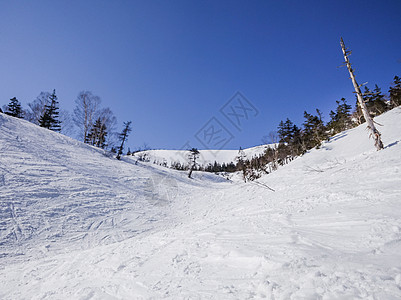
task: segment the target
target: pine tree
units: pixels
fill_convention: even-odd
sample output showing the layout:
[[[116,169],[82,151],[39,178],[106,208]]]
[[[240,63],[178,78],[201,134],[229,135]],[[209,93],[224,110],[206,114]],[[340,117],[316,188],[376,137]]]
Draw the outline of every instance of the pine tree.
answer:
[[[379,88],[377,84],[376,83],[374,91],[371,91],[366,85],[364,88],[363,99],[366,104],[370,117],[373,118],[383,113],[388,110],[388,106],[385,99],[383,94],[381,93],[381,89]],[[358,114],[361,115],[363,114],[359,105],[357,105]],[[362,115],[361,121],[365,123],[365,119]]]
[[[121,142],[121,144],[118,151],[116,159],[120,160],[124,148],[124,144],[127,139],[130,132],[132,131],[131,126],[132,121],[127,121],[129,122],[124,122],[124,128],[122,132],[120,133],[118,137]]]
[[[337,106],[336,111],[331,111],[330,114],[330,120],[327,125],[328,128],[332,136],[333,135],[334,135],[345,130],[349,129],[353,127],[353,123],[351,118],[351,114],[350,114],[352,107],[351,105],[347,104],[345,98],[342,98],[340,101],[336,100]]]
[[[290,148],[291,157],[294,157],[303,154],[307,149],[306,144],[305,146],[304,140],[301,129],[297,126],[294,124],[291,131],[292,139],[289,144]]]
[[[212,167],[211,165],[211,172],[218,173],[216,172],[221,172],[223,168],[219,163],[218,164],[216,160],[213,165]],[[223,164],[224,166],[225,168],[225,164]]]
[[[22,107],[20,103],[15,96],[14,98],[10,99],[10,103],[7,105],[5,113],[8,115],[19,118],[23,118],[23,112]]]
[[[105,124],[101,122],[100,116],[96,121],[95,123],[88,134],[85,142],[87,143],[103,149],[104,148],[106,147],[106,143],[107,129]]]
[[[362,95],[365,104],[369,112],[370,117],[373,118],[383,113],[389,109],[389,107],[386,100],[385,101],[385,96],[381,93],[381,89],[375,84],[375,88],[372,92],[367,86],[364,87],[364,91]],[[355,111],[354,115],[358,118],[358,124],[362,124],[366,121],[364,116],[360,105],[357,98]]]
[[[59,110],[57,98],[55,90],[53,90],[53,93],[49,96],[50,104],[49,104],[45,106],[45,110],[42,116],[40,117],[39,122],[39,126],[55,131],[60,131],[61,129],[60,123],[62,123],[58,120],[59,116]]]
[[[389,105],[388,105],[384,95],[382,94],[381,89],[381,87],[380,89],[376,83],[375,88],[373,91],[372,99],[372,105],[370,109],[372,113],[376,116],[381,114],[389,110]]]
[[[390,102],[391,108],[397,107],[397,106],[401,105],[401,78],[395,75],[393,85],[394,86],[390,87],[389,92]]]
[[[279,138],[279,142],[281,145],[280,149],[281,153],[284,157],[294,157],[298,155],[303,153],[305,149],[304,149],[301,130],[290,120],[287,118],[286,122],[281,121],[278,127],[277,131]]]
[[[190,171],[188,175],[188,178],[191,178],[192,172],[196,169],[197,163],[196,161],[200,154],[199,150],[197,148],[193,148],[189,150],[189,157],[191,166]]]
[[[305,120],[303,124],[304,128],[303,137],[304,144],[306,149],[310,149],[316,146],[319,146],[323,140],[327,138],[326,129],[322,120],[321,113],[317,108],[316,110],[317,114],[316,116],[308,113],[304,110],[304,116]]]
[[[245,183],[247,179],[247,168],[246,159],[246,155],[241,146],[238,152],[238,154],[236,158],[237,165],[237,169],[242,172],[242,176]]]
[[[278,134],[280,143],[290,144],[290,143],[293,138],[293,133],[294,125],[292,121],[287,118],[285,122],[281,121],[279,124],[277,132]]]

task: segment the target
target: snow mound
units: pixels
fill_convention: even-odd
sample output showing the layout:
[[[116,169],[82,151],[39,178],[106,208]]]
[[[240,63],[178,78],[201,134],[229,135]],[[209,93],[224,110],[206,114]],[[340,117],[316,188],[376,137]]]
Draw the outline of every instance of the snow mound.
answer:
[[[1,220],[0,299],[34,298],[39,299],[130,299],[134,298],[155,299],[245,299],[252,298],[285,299],[401,299],[401,109],[397,108],[378,117],[385,149],[376,151],[364,125],[342,133],[289,164],[253,183],[237,183],[215,180],[212,174],[197,173],[193,181],[185,173],[149,164],[142,164],[129,156],[120,161],[110,158],[102,151],[32,125],[0,114]]]

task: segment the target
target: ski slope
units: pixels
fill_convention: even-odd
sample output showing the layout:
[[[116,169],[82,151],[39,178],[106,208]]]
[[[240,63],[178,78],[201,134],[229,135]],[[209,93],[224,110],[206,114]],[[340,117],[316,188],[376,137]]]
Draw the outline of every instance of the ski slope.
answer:
[[[382,151],[376,151],[363,125],[337,135],[319,149],[315,149],[276,171],[259,179],[257,183],[232,182],[212,174],[196,172],[193,180],[186,178],[188,174],[147,163],[137,162],[135,157],[125,157],[121,162],[107,156],[105,152],[23,121],[0,114],[0,183],[1,187],[0,276],[0,299],[311,299],[400,299],[401,293],[401,109],[397,108],[377,118],[385,147]],[[275,192],[268,190],[264,185],[270,186]]]

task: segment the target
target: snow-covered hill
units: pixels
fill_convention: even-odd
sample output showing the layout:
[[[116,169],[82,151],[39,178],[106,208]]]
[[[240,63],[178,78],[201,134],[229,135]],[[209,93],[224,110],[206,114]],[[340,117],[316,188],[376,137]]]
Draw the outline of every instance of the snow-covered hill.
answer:
[[[182,165],[188,165],[189,158],[189,154],[188,150],[145,150],[133,154],[133,156],[159,165],[163,165],[169,167],[174,163],[179,163]],[[220,164],[225,164],[236,163],[239,153],[239,149],[235,150],[199,150],[200,153],[197,162],[201,167],[205,167],[210,164],[212,165],[216,162]],[[258,156],[264,153],[268,146],[274,147],[273,143],[272,145],[262,145],[250,148],[243,149],[243,153],[246,159],[250,159]]]
[[[189,190],[195,188],[198,182],[185,180],[185,176],[168,173],[161,167],[143,165],[129,158],[118,161],[105,151],[82,143],[59,134],[39,127],[28,122],[0,114],[0,178],[1,192],[0,215],[3,225],[0,232],[0,263],[26,256],[46,256],[49,251],[69,250],[78,248],[82,249],[125,239],[155,227],[158,221],[174,217],[174,212],[169,212],[168,200],[170,196],[164,187],[172,182],[172,192],[177,193],[181,189]],[[213,174],[206,174],[202,177],[217,181],[225,180]],[[184,180],[180,186],[175,182]]]
[[[256,298],[281,299],[401,299],[401,109],[397,108],[377,118],[377,122],[384,125],[381,129],[385,150],[376,151],[364,125],[340,134],[330,141],[255,183],[233,183],[212,174],[197,172],[194,180],[188,179],[186,173],[137,162],[134,157],[125,157],[122,162],[109,157],[102,151],[20,120],[0,114],[0,191],[1,195],[0,268],[0,299],[159,299],[245,299]],[[269,191],[265,185],[272,187],[276,192]]]

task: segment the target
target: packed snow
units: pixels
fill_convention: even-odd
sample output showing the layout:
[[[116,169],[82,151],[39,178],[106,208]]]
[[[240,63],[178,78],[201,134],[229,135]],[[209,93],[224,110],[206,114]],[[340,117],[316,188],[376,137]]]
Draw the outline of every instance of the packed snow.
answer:
[[[254,182],[230,181],[210,173],[194,172],[194,179],[188,179],[186,173],[139,161],[131,155],[118,161],[106,152],[26,122],[0,114],[0,218],[0,299],[259,299],[400,299],[401,293],[401,108],[396,108],[377,118],[385,148],[377,152],[364,125],[339,134],[316,149]]]

